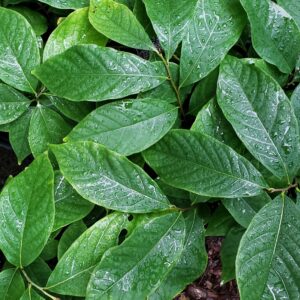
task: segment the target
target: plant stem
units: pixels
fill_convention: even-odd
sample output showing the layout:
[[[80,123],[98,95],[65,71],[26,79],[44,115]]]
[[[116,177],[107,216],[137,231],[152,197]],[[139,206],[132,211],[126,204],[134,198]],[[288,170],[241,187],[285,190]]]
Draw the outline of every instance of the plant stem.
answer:
[[[156,53],[160,58],[164,64],[167,72],[168,77],[173,88],[175,92],[177,100],[177,102],[179,106],[182,116],[184,117],[185,115],[181,100],[179,89],[176,85],[176,84],[173,79],[172,76],[169,65],[169,63],[164,57],[157,49],[156,52]]]
[[[51,299],[54,300],[59,300],[61,299],[53,296],[47,292],[41,287],[34,283],[27,274],[24,269],[21,269],[21,271],[29,284],[30,285],[34,287],[41,292],[46,296]]]
[[[298,182],[294,182],[296,183],[292,184],[289,186],[285,188],[277,188],[279,189],[272,188],[268,189],[268,192],[271,193],[279,192],[283,192],[283,193],[288,191],[293,188],[297,188],[298,186]]]

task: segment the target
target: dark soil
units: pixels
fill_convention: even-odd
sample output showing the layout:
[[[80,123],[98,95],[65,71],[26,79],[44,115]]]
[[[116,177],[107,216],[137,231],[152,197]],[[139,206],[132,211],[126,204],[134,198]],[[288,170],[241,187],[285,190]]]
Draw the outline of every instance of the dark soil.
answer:
[[[192,284],[186,288],[184,292],[175,299],[177,300],[238,300],[240,299],[235,281],[232,281],[222,286],[221,285],[221,264],[220,255],[221,245],[224,238],[216,237],[210,237],[206,239],[206,246],[208,254],[208,263],[207,268],[205,272],[202,277],[197,280]]]

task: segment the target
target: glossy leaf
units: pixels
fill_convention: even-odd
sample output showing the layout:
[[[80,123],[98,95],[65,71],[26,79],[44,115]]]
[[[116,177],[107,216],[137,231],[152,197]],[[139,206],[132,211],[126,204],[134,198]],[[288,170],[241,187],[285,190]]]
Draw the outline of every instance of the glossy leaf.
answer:
[[[299,84],[294,91],[291,97],[291,101],[295,114],[297,120],[298,122],[299,127],[300,125],[300,84]]]
[[[262,177],[252,164],[229,147],[215,139],[209,136],[196,132],[185,130],[172,130],[160,141],[152,147],[144,152],[144,156],[146,161],[157,173],[165,182],[172,186],[205,196],[231,198],[237,195],[246,197],[259,194],[266,185]]]
[[[62,142],[63,137],[67,135],[71,129],[71,126],[57,113],[51,109],[41,105],[38,105],[33,111],[30,123],[29,132],[29,142],[30,148],[32,152],[35,157],[47,150],[49,144],[57,144]]]
[[[17,91],[13,88],[9,86],[2,83],[0,83],[0,124],[4,124],[9,123],[15,120],[19,117],[27,110],[29,105],[30,105],[30,100]]]
[[[59,261],[50,277],[47,285],[47,289],[60,294],[79,296],[85,296],[86,288],[92,272],[95,267],[100,261],[102,256],[107,249],[117,245],[120,232],[128,226],[128,216],[125,214],[114,213],[100,220],[82,234],[71,246]]]
[[[199,0],[197,6],[193,19],[188,26],[187,32],[183,40],[182,45],[180,67],[180,86],[183,87],[198,81],[206,76],[218,66],[227,53],[238,40],[245,25],[245,16],[238,0]]]
[[[252,40],[253,46],[257,53],[266,61],[277,66],[279,70],[285,73],[290,73],[294,68],[298,59],[300,50],[300,31],[292,17],[281,7],[272,1],[268,0],[241,0],[241,3],[246,11],[251,25]]]
[[[239,248],[237,256],[236,265],[237,280],[240,292],[241,298],[246,300],[259,299],[298,299],[300,291],[300,274],[299,270],[300,260],[299,252],[300,240],[299,234],[300,226],[300,222],[298,217],[300,212],[292,200],[287,197],[283,198],[279,195],[277,198],[265,206],[253,219],[242,239]]]
[[[293,18],[297,24],[300,29],[300,2],[297,0],[277,0],[277,3],[289,13]]]
[[[46,243],[50,235],[54,220],[53,178],[53,173],[51,164],[46,154],[42,154],[29,167],[17,176],[9,181],[2,191],[0,197],[0,220],[1,224],[0,231],[0,247],[9,262],[17,266],[24,266],[28,265],[38,257]]]
[[[186,233],[183,250],[179,260],[172,270],[162,282],[159,287],[149,298],[149,300],[172,300],[179,293],[190,283],[199,278],[206,268],[207,260],[207,255],[205,247],[205,238],[203,222],[195,209],[184,214],[186,229]]]
[[[75,11],[66,17],[51,34],[48,39],[44,49],[43,58],[44,61],[51,57],[61,53],[75,45],[82,44],[95,44],[101,46],[105,46],[107,42],[107,38],[97,32],[92,26],[89,22],[88,17],[88,8],[83,8]]]
[[[40,63],[40,56],[36,36],[31,26],[25,18],[15,11],[0,7],[0,41],[1,39],[0,48],[0,79],[4,82],[22,91],[33,93],[37,86],[38,80],[31,75],[31,71]]]
[[[228,56],[221,66],[218,87],[218,102],[225,116],[235,130],[238,136],[252,155],[277,177],[289,182],[299,168],[300,145],[297,136],[299,136],[299,131],[297,122],[289,100],[286,96],[284,92],[275,80],[253,66],[247,65],[235,58]]]
[[[134,48],[147,50],[151,50],[155,49],[149,37],[142,26],[136,18],[131,10],[127,6],[112,0],[91,0],[91,3],[89,13],[89,19],[92,25],[101,33],[110,39],[115,41],[126,46]]]
[[[179,259],[183,249],[185,234],[185,224],[182,215],[178,213],[172,213],[159,216],[150,217],[134,230],[133,232],[120,246],[109,249],[104,255],[101,261],[94,270],[88,285],[86,299],[88,300],[105,299],[122,299],[126,300],[145,299],[160,283]],[[134,248],[134,255],[131,254]]]
[[[166,197],[160,190],[155,182],[139,167],[131,162],[126,158],[114,152],[110,151],[103,146],[92,142],[78,142],[76,143],[69,143],[58,146],[52,146],[51,148],[55,155],[60,167],[62,173],[80,195],[84,198],[96,204],[108,208],[125,212],[138,213],[144,213],[168,209],[170,205]]]
[[[25,287],[24,282],[20,273],[19,270],[10,268],[9,269],[3,270],[0,274],[0,299],[3,300],[19,300],[25,290]]]
[[[89,5],[89,0],[39,0],[37,1],[45,3],[53,7],[61,9],[75,9],[85,7]]]
[[[93,204],[81,197],[66,180],[61,174],[60,172],[55,172],[54,185],[55,212],[55,220],[54,225],[52,230],[54,231],[62,227],[70,224],[81,219],[87,215],[93,208]]]
[[[183,1],[163,0],[144,0],[147,12],[162,47],[164,49],[167,60],[171,58],[183,38],[188,24],[190,20],[193,16],[196,5],[198,0]]]
[[[143,151],[154,144],[166,134],[173,126],[177,118],[177,107],[171,105],[164,101],[157,99],[145,99],[141,100],[127,100],[113,103],[102,106],[95,110],[77,125],[65,139],[67,141],[93,141],[104,145],[108,148],[121,154],[126,156]]]
[[[222,202],[223,204],[233,217],[236,221],[238,223],[245,228],[247,228],[250,223],[252,219],[261,208],[271,201],[270,195],[269,197],[267,193],[261,193],[263,194],[257,196],[244,198],[227,199],[223,199]]]
[[[133,54],[117,51],[113,49],[101,47],[94,45],[77,45],[69,49],[63,53],[48,60],[42,65],[34,70],[33,74],[37,76],[46,86],[50,91],[58,96],[71,100],[78,101],[86,100],[91,101],[98,101],[121,98],[133,94],[148,90],[157,86],[166,80],[165,71],[163,64],[154,64],[144,60]]]

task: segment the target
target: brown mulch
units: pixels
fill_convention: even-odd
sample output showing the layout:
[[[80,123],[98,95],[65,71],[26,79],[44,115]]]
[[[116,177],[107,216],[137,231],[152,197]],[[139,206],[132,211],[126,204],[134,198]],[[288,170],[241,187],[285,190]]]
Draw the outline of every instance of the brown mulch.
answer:
[[[192,284],[188,286],[184,292],[175,299],[177,300],[240,300],[235,280],[221,286],[221,262],[220,255],[221,245],[224,238],[216,237],[210,237],[206,239],[206,246],[208,253],[208,265],[206,270],[202,277],[197,280]]]

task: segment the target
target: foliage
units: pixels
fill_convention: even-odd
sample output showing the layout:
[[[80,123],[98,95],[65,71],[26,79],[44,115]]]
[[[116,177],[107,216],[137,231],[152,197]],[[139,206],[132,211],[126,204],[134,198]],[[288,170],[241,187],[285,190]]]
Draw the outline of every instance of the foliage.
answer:
[[[223,283],[236,279],[242,300],[273,299],[300,299],[300,214],[298,181],[300,176],[300,8],[298,0],[200,0],[179,1],[169,0],[42,0],[38,1],[2,0],[0,4],[0,130],[9,134],[9,140],[20,164],[28,157],[33,161],[23,172],[7,181],[0,194],[0,249],[5,259],[0,274],[0,299],[86,299],[171,300],[204,272],[207,262],[205,236],[225,236],[221,252]]]

